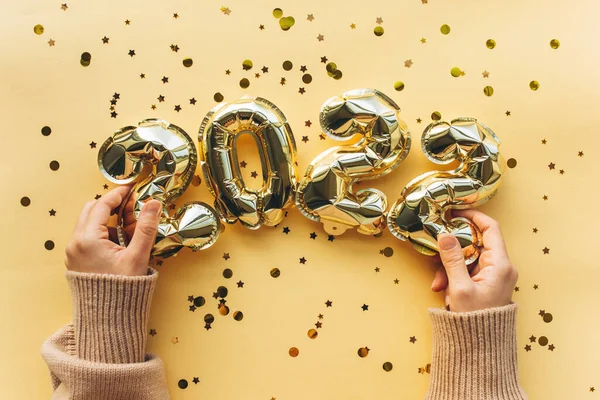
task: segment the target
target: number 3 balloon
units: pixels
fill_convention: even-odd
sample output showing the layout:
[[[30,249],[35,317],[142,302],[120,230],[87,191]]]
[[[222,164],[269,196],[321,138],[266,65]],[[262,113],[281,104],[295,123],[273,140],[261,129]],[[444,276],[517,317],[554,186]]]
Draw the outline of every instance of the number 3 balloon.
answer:
[[[456,169],[449,171],[434,171],[423,174],[410,181],[403,190],[400,197],[392,207],[388,215],[388,227],[392,234],[402,240],[408,240],[420,252],[427,255],[434,255],[438,252],[437,243],[437,235],[446,232],[455,235],[461,244],[467,265],[474,263],[479,256],[482,242],[481,232],[470,220],[461,217],[451,218],[450,210],[476,207],[486,202],[496,194],[501,181],[504,168],[504,161],[499,151],[500,140],[493,131],[475,119],[463,117],[455,119],[450,123],[440,121],[430,124],[423,133],[421,143],[423,151],[429,160],[438,164],[447,164],[457,160],[461,163]]]
[[[138,127],[128,126],[120,129],[104,142],[98,153],[98,164],[102,173],[109,181],[119,184],[125,184],[136,181],[127,198],[119,209],[117,229],[120,244],[125,247],[129,241],[124,232],[123,222],[130,227],[137,221],[144,203],[152,199],[158,200],[164,203],[154,247],[151,252],[152,256],[167,257],[176,254],[182,247],[189,247],[195,250],[201,250],[209,247],[216,241],[221,230],[220,222],[216,213],[210,206],[200,202],[189,202],[181,206],[171,218],[165,205],[174,202],[188,187],[193,177],[197,163],[197,155],[195,143],[181,128],[159,119],[147,119],[140,122]],[[133,202],[132,216],[130,206]]]
[[[245,97],[235,102],[220,104],[208,113],[201,124],[199,136],[202,158],[202,167],[209,189],[215,198],[215,207],[226,222],[234,223],[238,220],[249,229],[257,229],[262,225],[272,226],[277,224],[284,218],[286,209],[293,205],[294,190],[297,184],[296,167],[296,146],[291,128],[282,112],[273,104],[266,99]],[[240,172],[238,158],[235,149],[237,139],[244,133],[250,134],[255,140],[259,149],[262,167],[263,185],[260,190],[253,190],[246,187]]]
[[[364,136],[357,144],[333,147],[320,154],[312,161],[299,185],[296,196],[296,205],[304,215],[310,219],[322,222],[327,233],[334,235],[343,234],[348,228],[356,228],[362,234],[374,235],[382,232],[385,228],[385,213],[387,206],[386,196],[381,191],[371,188],[354,191],[353,184],[365,179],[375,179],[388,174],[404,160],[410,150],[410,134],[405,124],[398,116],[399,108],[394,101],[378,90],[370,89],[357,89],[329,99],[323,105],[320,112],[320,124],[325,133],[336,140],[346,140],[358,134]]]

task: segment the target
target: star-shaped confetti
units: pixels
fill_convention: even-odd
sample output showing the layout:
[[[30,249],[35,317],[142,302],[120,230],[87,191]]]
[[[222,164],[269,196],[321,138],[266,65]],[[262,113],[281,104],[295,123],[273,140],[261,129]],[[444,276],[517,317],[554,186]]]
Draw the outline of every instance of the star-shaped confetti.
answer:
[[[324,35],[320,34],[317,36],[317,40],[320,41],[324,41]]]
[[[300,264],[304,264],[302,265],[306,264],[307,260],[305,257],[301,257],[299,260]]]
[[[253,178],[257,178],[258,175],[256,171],[252,171],[251,173],[251,177]]]
[[[350,26],[351,29],[356,29],[356,24],[355,23],[351,23]]]
[[[489,74],[491,74],[487,71],[483,71],[485,72],[482,72],[483,78],[489,78]]]
[[[221,7],[221,9],[220,9],[224,15],[230,15],[231,11],[228,7]]]
[[[178,337],[172,337],[171,341],[174,345],[175,344],[179,343],[179,341]]]
[[[302,139],[303,142],[305,143],[309,141],[309,140],[308,136],[303,136]]]
[[[327,307],[332,307],[332,301],[328,300],[327,300],[325,304],[326,304]]]
[[[550,249],[546,247],[544,247],[543,252],[545,254],[549,254]]]
[[[381,24],[383,23],[383,19],[381,17],[377,17],[379,18],[376,18],[376,22],[377,24]]]
[[[289,234],[290,230],[289,227],[284,227],[283,229],[283,233],[288,234]]]
[[[230,258],[230,257],[229,253],[223,253],[222,259],[223,258],[225,260],[229,260]]]
[[[105,35],[102,39],[102,43],[105,44],[109,44],[109,40],[111,40],[107,37]]]
[[[180,105],[175,105],[174,109],[176,112],[180,112],[182,108],[181,107]]]
[[[56,215],[56,211],[53,209],[52,208],[49,212],[50,217],[51,216],[55,216]]]
[[[197,100],[195,98],[191,98],[190,100],[189,98],[189,104],[194,105],[196,104]]]
[[[506,116],[511,116],[511,111],[508,110],[505,112]]]
[[[68,9],[68,5],[66,3],[62,3],[64,4],[61,4],[61,10],[66,11]]]
[[[130,25],[131,21],[127,19],[126,21],[125,19],[125,25],[128,25],[126,26]]]
[[[409,59],[405,61],[404,64],[405,67],[410,68],[412,66],[413,62],[411,59]]]
[[[315,240],[317,236],[316,232],[312,232],[311,234],[310,232],[310,237],[311,239]]]
[[[527,352],[531,351],[531,345],[527,344],[526,346],[525,344],[525,349]]]
[[[367,311],[369,306],[365,304],[364,303],[362,307],[361,305],[361,307],[363,311]]]
[[[409,340],[411,342],[409,343],[413,343],[414,344],[417,340],[415,336],[411,336]]]
[[[240,281],[237,282],[237,287],[239,288],[243,288],[244,284],[244,282],[240,280]]]
[[[551,162],[548,166],[549,169],[551,170],[555,169],[555,164]]]
[[[128,55],[132,57],[136,55],[135,50],[129,50]]]
[[[307,19],[310,23],[311,22],[315,19],[314,18],[313,14],[308,14]]]
[[[55,46],[55,43],[56,41],[52,39],[48,39],[50,40],[47,42],[50,47]]]
[[[96,147],[96,143],[92,141],[89,145],[90,145],[90,148],[95,149]]]

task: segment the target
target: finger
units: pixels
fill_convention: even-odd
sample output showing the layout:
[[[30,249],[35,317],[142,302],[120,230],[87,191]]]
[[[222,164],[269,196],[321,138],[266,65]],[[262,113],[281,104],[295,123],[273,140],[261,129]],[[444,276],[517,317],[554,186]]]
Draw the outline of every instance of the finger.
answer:
[[[498,222],[489,216],[477,210],[471,209],[467,209],[465,210],[452,210],[452,215],[464,217],[471,220],[479,228],[482,233],[484,246],[489,249],[506,250],[506,248]]]
[[[86,223],[87,227],[98,227],[103,225],[107,225],[111,214],[112,210],[120,205],[129,192],[131,187],[128,185],[115,188],[97,200],[95,206],[90,211]]]
[[[160,219],[159,213],[162,208],[162,203],[157,200],[150,200],[144,204],[134,232],[133,236],[129,245],[126,250],[132,257],[145,259],[148,258],[155,243],[156,236]]]
[[[448,279],[447,274],[444,267],[440,266],[436,272],[433,280],[431,288],[434,292],[438,292],[442,290],[445,290],[448,284]]]
[[[116,227],[106,227],[108,228],[109,236],[109,240],[114,243],[120,245],[118,238],[118,233]]]
[[[472,283],[467,268],[461,246],[455,236],[447,233],[444,233],[438,236],[438,243],[440,256],[446,272],[447,273],[449,285],[454,285],[458,284],[463,285],[467,285]]]
[[[80,234],[83,230],[86,221],[90,211],[95,204],[97,200],[92,200],[87,202],[86,202],[81,212],[75,225],[74,231],[74,235],[76,235]]]
[[[136,196],[132,195],[124,205],[124,209],[122,215],[124,225],[135,224],[137,220],[136,219],[134,215],[134,211],[133,209],[135,204],[135,200]]]

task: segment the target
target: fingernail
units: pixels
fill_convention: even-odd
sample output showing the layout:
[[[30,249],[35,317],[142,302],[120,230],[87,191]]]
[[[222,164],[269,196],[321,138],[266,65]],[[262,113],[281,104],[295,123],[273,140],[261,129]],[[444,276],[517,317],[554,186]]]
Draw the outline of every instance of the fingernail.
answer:
[[[443,234],[439,240],[439,244],[441,249],[444,250],[449,250],[455,247],[457,243],[457,241],[453,235],[447,234]]]
[[[160,202],[156,201],[151,201],[153,202],[149,202],[144,205],[144,209],[147,213],[159,216],[162,210],[162,206]]]

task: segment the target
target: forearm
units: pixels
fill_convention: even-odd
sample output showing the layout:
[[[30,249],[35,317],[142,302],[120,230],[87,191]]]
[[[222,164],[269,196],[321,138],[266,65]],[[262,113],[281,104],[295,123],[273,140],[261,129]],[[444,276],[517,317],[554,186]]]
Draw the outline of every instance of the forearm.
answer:
[[[47,340],[42,347],[42,355],[50,370],[56,399],[97,399],[104,398],[119,399],[124,398],[169,399],[163,363],[159,358],[146,354],[147,325],[152,297],[158,273],[150,268],[146,276],[122,276],[116,275],[66,272],[73,301],[73,324],[65,327]]]
[[[429,400],[464,400],[477,399],[522,400],[527,398],[518,381],[516,334],[516,320],[517,304],[511,304],[506,306],[477,311],[460,313],[447,311],[443,309],[429,309],[433,330],[433,350],[430,387],[425,398]]]

